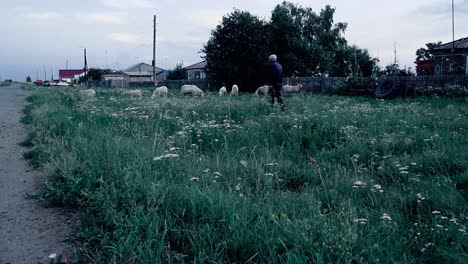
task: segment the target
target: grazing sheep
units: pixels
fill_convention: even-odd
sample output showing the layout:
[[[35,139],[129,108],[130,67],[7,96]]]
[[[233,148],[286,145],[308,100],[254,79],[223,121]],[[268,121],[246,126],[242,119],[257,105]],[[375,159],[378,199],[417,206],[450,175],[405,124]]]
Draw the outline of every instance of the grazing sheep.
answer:
[[[258,95],[267,95],[269,90],[269,86],[267,85],[265,85],[260,87],[256,90],[255,94]]]
[[[239,95],[239,89],[237,85],[233,85],[232,88],[230,95],[233,96],[235,96]]]
[[[131,91],[126,91],[125,94],[131,97],[135,97],[137,98],[142,97],[142,91],[140,90],[129,90]]]
[[[87,89],[89,90],[80,90],[79,95],[80,93],[81,98],[85,99],[89,99],[94,98],[96,97],[96,93],[95,90],[91,89]]]
[[[288,85],[284,85],[283,88],[284,92],[287,93],[299,93],[302,88],[302,86],[303,85],[299,84],[295,86]]]
[[[204,96],[204,92],[199,88],[195,85],[183,85],[181,88],[181,94],[184,95],[200,96]]]
[[[227,95],[227,90],[225,86],[224,86],[220,88],[219,92],[219,96],[222,96]]]
[[[168,93],[168,88],[165,86],[160,86],[162,87],[157,87],[154,91],[152,95],[152,99],[153,98],[161,96],[167,96],[169,92]]]

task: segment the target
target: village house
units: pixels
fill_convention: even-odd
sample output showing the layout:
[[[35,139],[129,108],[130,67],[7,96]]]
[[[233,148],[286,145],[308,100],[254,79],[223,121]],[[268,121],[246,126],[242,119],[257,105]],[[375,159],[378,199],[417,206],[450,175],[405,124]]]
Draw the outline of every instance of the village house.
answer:
[[[69,83],[73,83],[81,77],[84,76],[85,72],[83,69],[59,69],[59,79],[60,81]]]
[[[137,64],[132,66],[125,70],[124,69],[124,74],[128,77],[128,81],[131,82],[142,82],[153,81],[153,66],[146,63],[139,63]],[[164,72],[166,71],[163,69],[158,67],[154,67],[156,68],[156,75],[157,81],[159,78],[161,82],[165,77]]]
[[[429,50],[429,52],[433,55],[434,75],[453,74],[468,74],[468,37],[466,37],[455,41],[440,45]]]
[[[201,61],[203,62],[200,62],[184,68],[185,71],[186,69],[188,81],[189,80],[202,80],[207,78],[206,69],[206,65],[207,65],[206,61]]]

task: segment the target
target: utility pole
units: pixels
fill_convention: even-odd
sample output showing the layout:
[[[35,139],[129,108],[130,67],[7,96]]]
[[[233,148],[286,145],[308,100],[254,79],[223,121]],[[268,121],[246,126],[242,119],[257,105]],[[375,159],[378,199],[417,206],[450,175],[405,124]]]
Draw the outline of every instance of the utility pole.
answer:
[[[154,20],[153,43],[153,59],[152,63],[153,69],[153,78],[154,86],[157,86],[156,75],[156,19],[157,19],[155,14],[154,16]]]
[[[108,69],[108,55],[107,48],[105,52],[106,58],[106,69]]]
[[[84,66],[83,70],[84,68],[85,80],[85,84],[88,85],[88,73],[87,69],[88,70],[87,62],[86,47],[84,50]]]
[[[68,69],[68,58],[66,61],[66,69]]]
[[[53,81],[54,80],[53,75],[53,69],[51,66],[51,81]]]
[[[452,0],[452,35],[453,39],[452,46],[453,52],[455,49],[455,26],[454,9],[454,0]]]
[[[44,77],[44,81],[47,79],[46,74],[45,64],[44,66],[43,64]]]
[[[397,53],[396,44],[398,43],[394,42],[394,65],[397,65],[398,61],[397,60]]]

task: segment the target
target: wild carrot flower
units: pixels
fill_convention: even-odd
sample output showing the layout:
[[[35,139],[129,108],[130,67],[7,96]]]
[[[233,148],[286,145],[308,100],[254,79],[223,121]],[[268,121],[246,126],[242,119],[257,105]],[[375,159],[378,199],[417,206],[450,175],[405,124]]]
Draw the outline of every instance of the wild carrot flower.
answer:
[[[353,220],[355,221],[353,222],[363,225],[367,224],[368,220],[364,218],[358,218]]]
[[[364,188],[366,185],[367,184],[361,181],[356,181],[355,183],[354,181],[353,188]]]
[[[374,184],[370,190],[375,193],[378,192],[383,193],[384,191],[381,186],[382,185],[377,184],[375,186]]]
[[[245,168],[249,167],[248,166],[247,161],[243,160],[239,162],[241,163],[241,165]]]
[[[191,181],[195,181],[198,182],[200,180],[199,177],[193,177],[192,176]]]
[[[388,214],[384,213],[383,214],[381,218],[383,220],[387,221],[391,221],[392,219]]]

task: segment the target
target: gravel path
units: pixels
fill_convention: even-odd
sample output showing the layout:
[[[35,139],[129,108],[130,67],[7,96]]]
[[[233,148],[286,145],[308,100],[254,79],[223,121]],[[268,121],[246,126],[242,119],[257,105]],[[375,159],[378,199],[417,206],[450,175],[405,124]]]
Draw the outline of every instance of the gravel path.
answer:
[[[51,263],[52,259],[48,258],[52,254],[62,255],[70,261],[70,256],[74,255],[72,245],[66,241],[66,236],[76,222],[76,213],[53,208],[45,208],[37,200],[28,198],[29,195],[36,194],[44,180],[43,175],[39,172],[31,169],[21,155],[26,150],[17,145],[26,138],[27,134],[24,127],[19,121],[25,104],[25,99],[30,93],[20,88],[19,83],[8,87],[0,87],[0,264],[13,263],[23,263],[27,264],[42,263]]]

